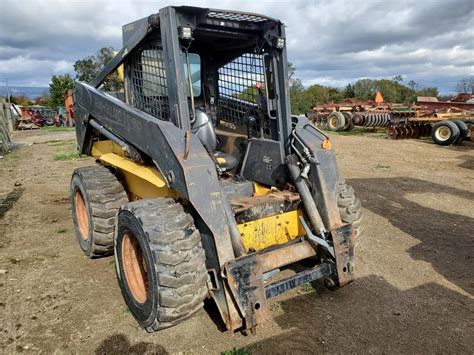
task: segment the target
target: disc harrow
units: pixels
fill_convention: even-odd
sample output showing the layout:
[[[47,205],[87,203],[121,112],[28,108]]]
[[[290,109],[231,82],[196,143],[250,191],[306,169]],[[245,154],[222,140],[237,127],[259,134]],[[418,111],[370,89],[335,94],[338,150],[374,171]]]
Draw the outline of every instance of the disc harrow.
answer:
[[[395,140],[399,139],[418,138],[425,136],[430,136],[431,132],[431,123],[409,122],[403,122],[401,123],[394,123],[388,127],[387,133],[389,139]]]
[[[370,127],[374,128],[383,127],[387,127],[391,124],[392,120],[391,114],[388,112],[358,112],[353,115],[352,119],[355,126]]]

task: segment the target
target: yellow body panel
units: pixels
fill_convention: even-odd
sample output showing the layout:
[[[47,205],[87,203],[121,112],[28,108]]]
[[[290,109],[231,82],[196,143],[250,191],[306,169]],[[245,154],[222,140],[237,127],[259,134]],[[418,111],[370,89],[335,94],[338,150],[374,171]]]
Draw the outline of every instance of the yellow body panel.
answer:
[[[302,211],[296,210],[272,216],[263,218],[237,225],[239,230],[246,250],[251,249],[260,250],[275,244],[282,244],[305,234],[304,230],[299,221],[299,217]]]
[[[99,160],[105,165],[111,166],[120,171],[125,181],[127,192],[131,200],[168,196],[179,198],[178,194],[166,186],[166,182],[161,174],[155,167],[147,165],[142,165],[134,162],[125,156],[120,146],[110,140],[94,142],[92,149],[92,156]],[[299,222],[300,211],[296,210],[240,224],[238,226],[244,245],[247,250],[251,249],[260,250],[275,244],[280,244],[285,243],[299,236],[304,235],[304,231]],[[255,183],[255,195],[263,195],[271,193],[271,189]]]
[[[264,186],[257,183],[254,183],[254,185],[255,195],[258,196],[265,195],[272,192],[271,188],[268,188]]]
[[[167,196],[178,197],[175,191],[170,189],[166,186],[166,182],[159,171],[154,166],[142,165],[137,163],[123,156],[123,152],[119,146],[111,141],[101,141],[93,143],[92,151],[92,155],[105,165],[110,165],[117,169],[122,173],[130,199],[134,200],[144,198],[149,198]]]
[[[118,76],[120,80],[120,81],[124,82],[124,68],[123,64],[121,65],[117,68],[117,70]],[[113,55],[116,56],[118,53],[118,51],[113,51]]]

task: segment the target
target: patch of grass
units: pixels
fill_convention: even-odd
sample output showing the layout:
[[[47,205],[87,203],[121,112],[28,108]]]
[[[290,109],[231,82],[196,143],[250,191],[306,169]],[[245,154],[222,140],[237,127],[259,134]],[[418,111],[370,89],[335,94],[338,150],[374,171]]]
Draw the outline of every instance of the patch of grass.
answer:
[[[286,302],[284,301],[278,301],[274,303],[270,307],[272,311],[284,311],[284,307],[286,306]]]
[[[71,151],[73,152],[58,152],[54,153],[53,158],[53,160],[58,161],[77,160],[83,158],[78,152],[77,152]]]
[[[57,146],[69,144],[75,144],[75,141],[73,140],[67,140],[55,139],[51,139],[53,140],[48,140],[40,142],[35,142],[32,144],[36,145],[45,144],[51,146]]]
[[[391,166],[389,165],[377,164],[375,167],[375,169],[383,170],[387,170],[391,169]]]
[[[72,127],[52,127],[44,126],[46,127],[41,127],[41,130],[48,131],[54,131],[58,132],[67,131],[73,131],[76,129]]]
[[[332,133],[335,133],[342,136],[359,136],[364,134],[366,132],[363,130],[354,129],[350,131],[337,131]]]
[[[4,160],[16,160],[20,159],[20,156],[18,150],[13,150],[11,151],[5,155],[4,156]]]
[[[56,232],[59,234],[63,234],[67,232],[67,229],[60,229]]]
[[[301,285],[300,284],[300,288],[303,292],[307,293],[315,291],[314,290],[313,286],[309,283],[305,283]]]
[[[233,348],[232,350],[228,350],[228,351],[221,352],[221,355],[249,355],[250,353],[244,349],[242,348]]]
[[[123,314],[130,314],[131,316],[131,311],[128,307],[124,307],[122,310]]]

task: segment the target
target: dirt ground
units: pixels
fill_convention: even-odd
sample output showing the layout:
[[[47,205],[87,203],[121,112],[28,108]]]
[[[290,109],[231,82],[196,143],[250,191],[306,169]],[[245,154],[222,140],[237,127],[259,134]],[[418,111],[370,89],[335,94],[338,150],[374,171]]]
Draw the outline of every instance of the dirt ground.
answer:
[[[89,261],[81,252],[74,237],[69,202],[69,181],[73,168],[93,163],[91,159],[54,160],[75,149],[74,132],[42,131],[14,133],[14,141],[25,144],[0,161],[0,352],[151,353],[218,353],[234,349],[244,349],[251,353],[472,353],[474,346],[474,276],[474,144],[470,142],[458,147],[439,147],[426,140],[389,141],[379,132],[332,137],[342,173],[354,187],[363,204],[365,233],[358,254],[358,280],[344,288],[332,293],[317,284],[298,288],[271,300],[273,320],[258,327],[256,336],[225,333],[211,302],[192,319],[178,326],[151,335],[139,328],[124,303],[116,280],[113,257]]]

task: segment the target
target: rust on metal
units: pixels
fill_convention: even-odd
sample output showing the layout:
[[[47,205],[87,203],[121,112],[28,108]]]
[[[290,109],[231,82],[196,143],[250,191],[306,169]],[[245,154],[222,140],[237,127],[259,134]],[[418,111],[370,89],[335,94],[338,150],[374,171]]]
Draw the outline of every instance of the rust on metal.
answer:
[[[298,208],[300,201],[300,197],[298,193],[287,191],[277,191],[270,194],[251,197],[233,197],[229,199],[237,223],[242,223],[270,216],[295,210]]]
[[[352,225],[347,224],[342,227],[331,231],[334,247],[338,280],[339,286],[343,286],[354,280],[354,249],[355,233]]]
[[[316,252],[309,242],[305,241],[302,241],[263,253],[258,256],[258,259],[261,265],[262,271],[263,273],[277,269],[294,263],[308,258],[316,256]]]
[[[225,271],[227,279],[227,283],[234,298],[244,321],[244,328],[252,330],[253,333],[257,325],[262,323],[269,319],[270,317],[266,299],[262,273],[262,267],[255,254],[236,259],[226,264]]]

